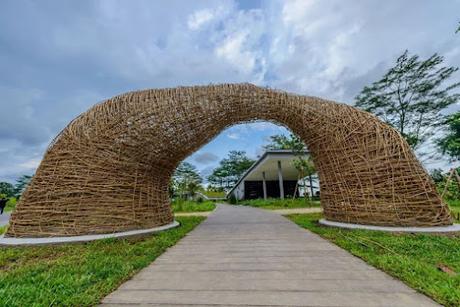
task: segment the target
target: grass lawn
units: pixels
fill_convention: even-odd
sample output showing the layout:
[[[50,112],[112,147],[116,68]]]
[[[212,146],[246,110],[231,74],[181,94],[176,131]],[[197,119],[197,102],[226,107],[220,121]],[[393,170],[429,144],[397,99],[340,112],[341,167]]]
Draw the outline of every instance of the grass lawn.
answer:
[[[203,201],[201,202],[185,200],[176,200],[172,202],[173,213],[174,212],[201,212],[210,211],[214,210],[216,206],[214,202],[210,201]]]
[[[451,212],[453,213],[452,216],[454,217],[455,221],[456,222],[460,222],[460,207],[450,207]]]
[[[294,199],[290,198],[283,199],[273,198],[269,198],[266,200],[262,199],[258,199],[246,200],[238,201],[238,205],[250,206],[255,207],[267,209],[279,209],[300,208],[319,207],[321,202],[314,200],[316,201],[308,201],[306,202],[304,198],[298,198]]]
[[[0,248],[0,306],[90,306],[94,305],[141,269],[149,264],[168,248],[172,246],[202,221],[204,217],[175,217],[181,223],[179,227],[140,239],[122,240],[111,239],[82,244],[76,244],[36,247]]]
[[[330,227],[320,226],[317,222],[322,214],[304,214],[287,216],[295,223],[316,233],[364,260],[374,266],[401,280],[413,288],[431,297],[438,302],[447,306],[460,306],[460,235],[403,234],[399,233],[395,234],[384,232],[360,230],[347,230]]]
[[[446,201],[449,206],[450,209],[453,214],[452,215],[456,221],[456,222],[460,222],[460,200],[448,200]]]
[[[225,198],[226,194],[225,192],[209,191],[203,191],[205,192],[201,192],[205,195],[211,198]]]

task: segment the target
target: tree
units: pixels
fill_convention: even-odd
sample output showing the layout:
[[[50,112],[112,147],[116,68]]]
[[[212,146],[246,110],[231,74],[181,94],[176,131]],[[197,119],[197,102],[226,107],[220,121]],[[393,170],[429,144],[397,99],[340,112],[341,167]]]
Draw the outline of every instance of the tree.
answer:
[[[459,21],[459,25],[455,33],[456,33],[460,32],[460,23]]]
[[[23,175],[17,179],[14,189],[14,193],[16,198],[19,199],[22,194],[25,190],[29,184],[32,178],[32,176],[28,175]]]
[[[446,135],[441,138],[437,141],[438,148],[440,149],[442,153],[448,155],[452,161],[456,161],[460,160],[460,111],[449,116],[446,122],[447,124],[447,131]]]
[[[213,170],[212,174],[207,178],[210,184],[216,187],[221,190],[226,190],[232,187],[241,177],[244,173],[255,161],[247,157],[246,152],[244,151],[230,151],[227,158],[222,159],[219,163],[219,166]]]
[[[181,198],[186,198],[189,196],[194,196],[201,187],[202,179],[197,170],[195,166],[187,162],[181,162],[175,171],[172,177],[172,181],[170,187],[172,194],[178,193]]]
[[[265,149],[270,150],[283,150],[288,149],[296,151],[304,151],[306,147],[303,141],[297,136],[293,134],[288,135],[290,136],[282,135],[276,135],[270,136],[271,143],[268,143],[270,144],[264,146]]]
[[[446,177],[441,169],[433,169],[430,173],[430,175],[433,180],[436,184],[443,182],[446,178]]]
[[[14,196],[15,194],[15,190],[14,186],[10,183],[6,182],[0,182],[0,194],[4,195],[4,196],[9,198]]]
[[[455,88],[459,87],[460,83],[444,84],[459,68],[453,67],[441,67],[444,57],[435,54],[425,60],[420,60],[417,55],[410,56],[407,50],[396,60],[396,65],[385,74],[382,79],[364,88],[356,98],[355,105],[362,109],[373,113],[392,126],[404,137],[412,148],[416,149],[435,133],[437,129],[442,126],[445,121],[445,116],[441,113],[445,108],[459,100],[460,95],[452,92]]]
[[[316,173],[316,168],[310,156],[306,157],[307,158],[300,156],[294,160],[294,166],[297,170],[299,173],[299,177],[302,180],[304,189],[305,190],[307,186],[305,180],[306,176],[307,177],[309,178],[310,194],[312,198],[314,196],[313,187],[313,180],[312,176]],[[304,193],[305,197],[306,199],[306,193],[305,195]]]

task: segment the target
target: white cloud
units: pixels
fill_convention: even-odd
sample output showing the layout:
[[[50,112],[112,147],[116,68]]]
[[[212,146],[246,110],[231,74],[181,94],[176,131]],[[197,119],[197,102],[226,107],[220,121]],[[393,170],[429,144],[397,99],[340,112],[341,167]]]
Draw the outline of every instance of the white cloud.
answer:
[[[256,60],[254,54],[249,51],[244,49],[244,43],[248,36],[247,32],[243,31],[242,32],[236,33],[232,36],[227,38],[222,45],[216,48],[216,52],[217,56],[222,58],[228,61],[234,65],[240,70],[245,73],[250,73],[254,69]]]
[[[27,170],[33,170],[38,167],[41,161],[41,158],[34,158],[30,159],[18,164],[19,167],[24,169]]]
[[[197,11],[188,17],[188,25],[189,29],[193,30],[197,30],[205,24],[212,20],[214,18],[214,14],[211,10],[207,9]]]
[[[240,135],[238,133],[234,133],[230,132],[231,133],[227,133],[227,137],[234,140],[240,139]]]

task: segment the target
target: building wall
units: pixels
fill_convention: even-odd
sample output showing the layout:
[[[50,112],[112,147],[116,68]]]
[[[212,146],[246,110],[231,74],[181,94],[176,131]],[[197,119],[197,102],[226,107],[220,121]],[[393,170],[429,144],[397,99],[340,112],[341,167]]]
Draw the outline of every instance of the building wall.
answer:
[[[250,199],[263,198],[263,181],[244,181],[244,199]],[[279,198],[280,196],[279,185],[279,181],[275,180],[276,181],[266,181],[267,193],[267,197],[272,198]],[[297,181],[295,180],[285,180],[283,183],[285,197],[293,197]]]

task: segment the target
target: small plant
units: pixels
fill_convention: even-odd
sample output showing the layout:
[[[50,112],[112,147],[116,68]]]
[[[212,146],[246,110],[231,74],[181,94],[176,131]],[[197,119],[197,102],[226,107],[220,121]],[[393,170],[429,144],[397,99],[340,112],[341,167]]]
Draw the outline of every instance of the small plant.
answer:
[[[232,194],[229,199],[229,203],[232,204],[237,204],[237,200],[234,194]]]

